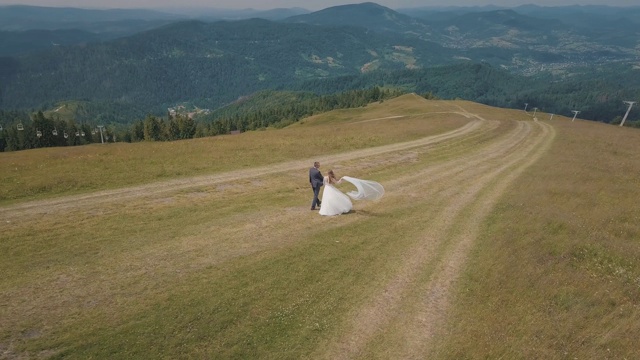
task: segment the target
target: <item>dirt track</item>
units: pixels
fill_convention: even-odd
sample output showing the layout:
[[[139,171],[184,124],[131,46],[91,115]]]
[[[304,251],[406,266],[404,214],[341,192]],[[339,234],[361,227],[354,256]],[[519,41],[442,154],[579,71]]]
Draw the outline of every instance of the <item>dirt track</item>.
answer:
[[[432,340],[444,326],[449,301],[449,295],[463,267],[474,240],[477,236],[482,222],[503,193],[525,169],[545,153],[556,134],[550,125],[538,122],[519,122],[513,131],[500,138],[496,138],[490,145],[476,152],[464,154],[449,161],[396,181],[386,188],[388,192],[413,192],[421,188],[428,189],[425,198],[440,198],[442,210],[425,229],[422,243],[406,252],[404,265],[382,291],[354,314],[350,330],[324,347],[330,351],[318,353],[318,357],[334,359],[366,358],[367,349],[374,345],[385,348],[389,356],[402,359],[425,358],[431,349]],[[428,268],[432,271],[428,281],[422,282],[418,279]]]
[[[440,211],[425,225],[420,242],[403,255],[404,261],[382,290],[353,312],[349,320],[349,330],[322,344],[310,358],[347,359],[365,357],[374,344],[386,348],[390,357],[406,359],[423,358],[432,350],[433,340],[445,323],[452,290],[483,222],[498,199],[522,172],[545,153],[555,136],[554,128],[543,122],[516,122],[503,134],[489,137],[483,145],[469,149],[464,147],[456,148],[454,144],[490,133],[499,126],[499,122],[485,119],[460,108],[460,113],[472,120],[467,125],[450,132],[413,141],[312,159],[307,159],[207,176],[188,178],[42,201],[27,202],[0,209],[0,217],[6,221],[22,220],[72,211],[81,211],[132,199],[155,197],[170,197],[181,191],[259,178],[267,174],[288,173],[304,173],[313,160],[335,163],[392,161],[411,152],[424,154],[435,147],[452,147],[444,161],[385,183],[386,197],[407,198],[417,196],[430,199]],[[50,280],[42,279],[43,286],[59,286],[59,294],[68,291],[74,296],[39,298],[35,295],[41,285],[3,294],[14,298],[30,298],[35,310],[39,301],[47,302],[50,313],[60,312],[59,317],[65,317],[64,308],[88,300],[108,304],[108,297],[100,298],[100,286],[108,288],[109,274],[105,272],[103,284],[85,283],[83,278],[66,278],[65,284],[44,285]],[[235,250],[232,243],[227,250],[212,252],[204,259],[201,250],[188,261],[194,269],[200,262],[209,264],[271,247],[284,246],[272,240],[245,244]],[[176,260],[142,252],[130,254],[126,259],[110,259],[109,265],[117,270],[119,260],[134,274],[158,272],[157,264]],[[24,304],[12,302],[10,311],[22,313]],[[189,249],[180,249],[185,257],[203,243],[193,243]],[[282,214],[283,217],[299,217],[299,213]],[[301,231],[295,228],[277,231]],[[261,226],[274,225],[262,222]],[[129,264],[138,264],[136,269]],[[283,221],[275,218],[271,222]],[[322,221],[319,216],[314,222]]]

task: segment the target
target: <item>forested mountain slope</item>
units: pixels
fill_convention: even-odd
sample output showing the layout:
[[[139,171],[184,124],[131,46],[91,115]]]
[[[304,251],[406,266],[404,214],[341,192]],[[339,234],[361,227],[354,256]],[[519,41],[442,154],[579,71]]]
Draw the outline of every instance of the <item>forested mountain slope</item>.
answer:
[[[98,31],[95,37],[89,32],[54,30],[45,33],[23,32],[16,38],[14,32],[0,32],[0,42],[17,48],[39,37],[43,51],[36,54],[0,57],[0,109],[48,112],[70,102],[83,104],[76,120],[109,123],[130,123],[141,119],[147,114],[164,115],[169,108],[187,103],[199,108],[214,110],[262,90],[301,91],[319,94],[370,88],[376,86],[426,93],[442,98],[461,98],[498,106],[519,108],[526,102],[549,111],[566,113],[579,108],[585,118],[608,122],[620,114],[623,100],[633,100],[639,97],[638,29],[623,25],[615,36],[611,26],[618,17],[621,24],[637,24],[636,8],[629,8],[627,15],[607,8],[602,9],[604,24],[595,23],[593,9],[524,7],[511,9],[474,8],[414,11],[409,15],[372,3],[332,7],[280,21],[257,19],[233,21],[180,21],[104,42],[105,32]],[[144,11],[130,13],[93,11],[84,14],[101,26],[140,19],[138,26],[149,25],[154,21],[173,21],[172,15]],[[73,20],[74,9],[63,9],[58,24]],[[560,14],[580,14],[569,23]],[[277,8],[272,15],[278,17],[288,12]],[[43,24],[47,24],[46,12],[39,11]]]
[[[291,84],[300,80],[361,73],[367,64],[376,69],[402,69],[417,62],[422,65],[442,63],[448,52],[431,43],[431,50],[413,54],[410,49],[414,44],[401,38],[382,34],[373,35],[360,28],[321,27],[304,24],[289,24],[252,19],[243,21],[206,23],[195,21],[176,23],[154,30],[109,42],[83,46],[57,47],[48,52],[16,59],[4,59],[0,105],[10,108],[33,107],[68,99],[114,100],[149,108],[163,106],[186,100],[203,99],[205,103],[216,106],[257,90]]]

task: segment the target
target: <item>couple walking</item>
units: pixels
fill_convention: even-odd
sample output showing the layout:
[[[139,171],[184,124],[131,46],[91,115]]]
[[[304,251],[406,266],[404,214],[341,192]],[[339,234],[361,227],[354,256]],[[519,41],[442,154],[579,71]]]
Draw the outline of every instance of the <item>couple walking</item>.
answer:
[[[316,206],[321,208],[318,214],[328,216],[351,212],[352,204],[350,197],[355,200],[375,200],[381,198],[384,193],[384,188],[379,183],[372,181],[358,179],[346,176],[337,179],[333,171],[329,170],[328,175],[323,177],[319,169],[321,164],[315,161],[313,166],[309,171],[309,179],[314,195],[311,207],[311,210],[316,210]],[[356,186],[357,191],[351,191],[345,194],[335,187],[336,184],[340,184],[344,180]],[[325,187],[322,196],[322,201],[319,199],[320,191],[323,185]]]

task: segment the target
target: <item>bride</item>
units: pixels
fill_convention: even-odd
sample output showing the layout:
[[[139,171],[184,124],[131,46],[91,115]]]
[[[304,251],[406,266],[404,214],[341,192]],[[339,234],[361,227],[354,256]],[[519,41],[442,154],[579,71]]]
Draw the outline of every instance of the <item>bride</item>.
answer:
[[[378,183],[373,181],[363,180],[345,176],[338,180],[331,169],[324,178],[324,189],[322,199],[322,203],[318,214],[327,216],[336,215],[350,212],[352,208],[350,197],[356,200],[375,200],[380,198],[384,193],[384,188]],[[356,186],[357,191],[349,191],[346,195],[336,188],[334,185],[342,183],[343,180],[351,183]]]
[[[322,198],[322,202],[319,213],[321,215],[338,215],[344,213],[348,213],[352,208],[352,204],[348,196],[343,193],[334,186],[336,184],[340,184],[343,179],[337,180],[333,171],[334,170],[329,170],[328,175],[324,177],[324,189]]]

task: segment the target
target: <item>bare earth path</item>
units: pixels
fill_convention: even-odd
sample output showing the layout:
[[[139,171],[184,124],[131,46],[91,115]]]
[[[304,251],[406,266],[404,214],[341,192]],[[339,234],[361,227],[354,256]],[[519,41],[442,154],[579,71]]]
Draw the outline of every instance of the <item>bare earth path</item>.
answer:
[[[499,135],[495,135],[501,122],[485,119],[460,107],[460,113],[470,119],[469,124],[450,132],[409,142],[360,150],[313,159],[297,160],[279,164],[205,176],[195,177],[39,201],[26,202],[0,208],[0,218],[8,222],[94,209],[99,206],[154,197],[170,197],[183,191],[245,181],[251,186],[251,180],[270,174],[304,173],[313,160],[349,165],[353,170],[365,163],[392,162],[412,156],[424,156],[436,148],[442,159],[429,166],[405,173],[384,184],[386,190],[385,201],[403,203],[414,199],[428,199],[430,208],[438,210],[431,216],[418,217],[421,233],[414,246],[405,251],[402,262],[379,291],[352,311],[346,321],[346,330],[320,344],[309,358],[317,359],[390,358],[415,359],[432,357],[434,341],[445,324],[450,297],[484,221],[496,202],[524,171],[547,151],[555,136],[553,127],[541,121],[512,121]],[[110,298],[102,295],[104,287],[113,295],[128,282],[135,283],[137,277],[155,274],[160,282],[179,275],[161,272],[175,259],[166,256],[166,252],[151,253],[142,251],[129,253],[126,258],[114,258],[105,263],[100,285],[78,276],[64,274],[64,284],[43,277],[41,284],[0,293],[0,303],[3,299],[12,313],[27,313],[37,318],[46,307],[48,315],[64,319],[74,306],[80,308],[86,301],[115,305]],[[201,264],[218,263],[267,248],[277,248],[293,241],[291,234],[322,223],[319,216],[308,223],[297,221],[298,212],[284,213],[277,217],[267,217],[256,226],[272,228],[272,238],[237,245],[232,241],[216,243],[215,251],[211,251],[213,244],[195,241],[182,243],[172,252],[180,252],[184,260],[195,270]],[[110,283],[113,274],[125,266],[131,278],[121,278],[122,284]],[[57,286],[59,296],[41,297],[42,288]],[[245,229],[220,229],[220,239],[225,237],[225,231],[244,232],[251,231],[251,224]],[[466,148],[464,143],[485,138],[480,144]],[[282,221],[292,224],[289,228],[277,227]],[[31,305],[13,299],[29,299]],[[16,326],[0,320],[0,326]],[[358,221],[356,216],[345,221]],[[232,226],[234,219],[227,219]]]
[[[415,359],[428,357],[432,341],[445,322],[450,292],[463,267],[466,259],[483,221],[501,195],[527,167],[536,161],[547,150],[555,135],[553,128],[547,124],[522,122],[508,136],[479,151],[426,170],[409,178],[398,179],[394,185],[386,187],[390,193],[408,191],[419,186],[427,185],[430,196],[438,197],[443,201],[440,213],[424,230],[423,240],[420,245],[407,251],[404,264],[383,290],[352,316],[351,330],[321,347],[327,350],[311,356],[332,359],[371,358],[371,352],[383,350],[389,358]],[[427,272],[426,280],[419,279]]]

